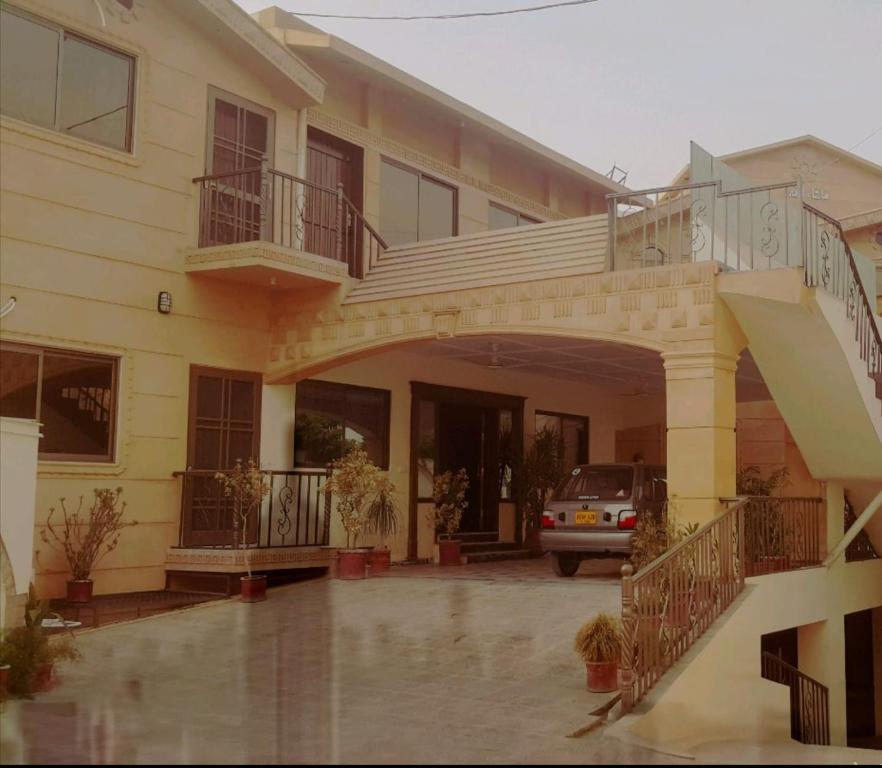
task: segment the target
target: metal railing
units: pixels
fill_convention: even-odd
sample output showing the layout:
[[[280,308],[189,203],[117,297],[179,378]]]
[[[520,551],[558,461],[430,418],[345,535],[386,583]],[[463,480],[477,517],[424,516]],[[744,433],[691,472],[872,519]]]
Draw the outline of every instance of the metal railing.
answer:
[[[387,248],[387,244],[344,193],[342,185],[334,189],[269,168],[265,162],[259,166],[193,178],[194,183],[200,184],[199,248],[261,240],[292,249],[304,251],[347,263],[350,276],[361,278]]]
[[[621,685],[623,709],[629,711],[730,605],[743,588],[744,578],[820,565],[823,503],[820,498],[751,496],[721,499],[729,507],[720,515],[674,546],[636,574],[629,563],[622,567],[622,634]]]
[[[829,697],[828,688],[778,657],[768,652],[763,652],[761,659],[761,674],[764,679],[789,686],[790,691],[791,737],[805,744],[830,745],[829,710]]]
[[[622,655],[620,664],[622,708],[627,713],[731,604],[744,587],[744,512],[748,502],[745,498],[706,524],[634,575],[631,564],[622,566]]]
[[[263,471],[269,480],[270,492],[264,499],[259,509],[249,517],[246,539],[249,545],[262,548],[316,546],[327,546],[329,539],[331,504],[331,494],[323,492],[328,472],[320,470]],[[179,547],[236,548],[240,535],[235,533],[231,501],[224,494],[222,481],[216,478],[218,470],[188,470],[174,474],[182,479],[179,537]]]
[[[867,534],[866,530],[861,530],[853,540],[848,545],[845,551],[845,558],[846,562],[853,562],[876,559],[879,559],[879,555],[876,550]],[[847,495],[844,498],[844,521],[843,532],[847,533],[851,527],[856,523],[857,519],[854,508]]]
[[[858,344],[861,358],[866,364],[868,375],[874,380],[877,398],[882,399],[882,338],[872,305],[865,290],[852,252],[839,222],[805,203],[803,209],[803,234],[805,258],[805,282],[808,287],[820,287],[845,302],[847,319],[854,324],[855,339]]]
[[[708,181],[607,195],[609,223],[609,270],[626,269],[714,260],[736,270],[749,270],[801,265],[802,257],[798,234],[799,203],[792,195],[796,182],[767,185],[724,192],[720,181]]]
[[[775,573],[820,565],[822,560],[823,499],[815,497],[764,497],[752,496],[747,498],[743,519],[745,550],[744,569],[746,577]],[[733,499],[723,499],[724,503],[736,503],[745,497]]]

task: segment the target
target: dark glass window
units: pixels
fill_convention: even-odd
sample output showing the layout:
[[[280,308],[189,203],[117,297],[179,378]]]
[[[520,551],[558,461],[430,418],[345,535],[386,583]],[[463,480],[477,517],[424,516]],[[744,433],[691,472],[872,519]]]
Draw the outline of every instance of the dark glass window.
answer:
[[[433,486],[435,471],[435,463],[437,450],[436,437],[436,402],[428,400],[419,400],[419,409],[418,439],[417,454],[418,480],[418,499],[431,499],[433,495]]]
[[[380,198],[380,233],[389,245],[394,245],[453,236],[456,232],[457,205],[455,189],[415,170],[405,168],[384,158],[381,163]]]
[[[536,411],[535,424],[537,432],[544,427],[555,431],[563,436],[564,446],[564,466],[566,470],[588,461],[588,417],[573,415],[552,413]]]
[[[133,57],[80,37],[48,22],[3,9],[0,13],[0,101],[4,114],[128,152],[131,148],[134,69]]]
[[[115,358],[18,345],[3,345],[0,353],[0,415],[36,419],[41,422],[40,457],[57,460],[112,461],[115,426],[117,363]]]
[[[540,223],[537,219],[527,216],[516,211],[499,205],[494,203],[489,203],[489,218],[488,222],[490,230],[509,228]]]
[[[294,464],[300,467],[323,467],[329,462],[342,456],[351,446],[360,445],[376,465],[384,469],[388,468],[389,441],[390,395],[388,391],[307,379],[297,385],[295,415]]]
[[[576,467],[559,483],[553,497],[558,501],[617,500],[626,500],[631,498],[633,493],[633,471],[632,467],[600,466]]]

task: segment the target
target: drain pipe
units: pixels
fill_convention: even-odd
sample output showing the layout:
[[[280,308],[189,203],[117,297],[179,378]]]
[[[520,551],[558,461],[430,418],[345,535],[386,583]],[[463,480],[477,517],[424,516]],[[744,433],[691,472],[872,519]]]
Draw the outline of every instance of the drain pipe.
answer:
[[[868,505],[848,530],[823,563],[824,566],[829,568],[835,561],[846,549],[861,531],[870,519],[882,506],[882,491],[880,491]]]
[[[305,107],[297,111],[297,140],[296,169],[295,176],[305,180],[307,175],[307,108]],[[295,201],[295,215],[302,219],[295,224],[294,249],[302,250],[304,238],[305,223],[302,217],[305,215],[305,191],[302,185],[297,185],[298,190]]]
[[[5,317],[12,312],[15,307],[17,302],[16,298],[13,295],[0,309],[0,319]]]

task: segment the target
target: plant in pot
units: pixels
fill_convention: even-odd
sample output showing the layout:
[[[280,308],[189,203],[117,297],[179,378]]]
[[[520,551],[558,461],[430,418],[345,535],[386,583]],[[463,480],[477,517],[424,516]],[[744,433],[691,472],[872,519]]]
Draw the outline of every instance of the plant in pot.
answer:
[[[618,689],[618,669],[621,653],[621,626],[617,618],[605,613],[600,613],[581,627],[578,631],[575,640],[574,649],[586,665],[586,677],[588,689],[593,692],[608,692]]]
[[[537,431],[530,447],[516,466],[514,476],[517,501],[525,516],[526,542],[532,553],[541,553],[539,537],[543,512],[554,489],[565,474],[563,436],[555,429],[545,426]]]
[[[370,533],[376,534],[381,539],[381,545],[372,549],[368,556],[370,568],[372,574],[388,571],[391,564],[391,552],[385,541],[396,534],[398,527],[398,511],[394,496],[388,489],[384,488],[376,496],[368,507],[366,530]]]
[[[748,505],[744,511],[746,530],[762,530],[764,534],[753,541],[751,569],[756,573],[767,573],[788,570],[790,565],[787,555],[789,548],[786,540],[792,533],[788,526],[785,526],[782,507],[773,502],[757,500]],[[790,484],[788,468],[784,467],[777,469],[764,477],[759,467],[755,465],[741,467],[736,475],[736,492],[737,496],[773,497]]]
[[[394,485],[371,460],[362,448],[357,446],[349,449],[343,457],[330,463],[331,471],[323,489],[324,493],[331,493],[336,503],[346,535],[346,547],[337,551],[337,577],[343,579],[365,579],[369,550],[358,547],[358,537],[372,522],[372,509],[374,525],[378,524],[378,517],[384,517],[383,525],[388,524],[389,506],[395,491]]]
[[[238,458],[232,470],[216,473],[215,478],[220,482],[225,497],[230,499],[232,506],[233,528],[233,547],[243,549],[247,575],[240,578],[240,594],[243,602],[258,602],[266,599],[267,574],[254,575],[251,569],[249,540],[249,522],[252,514],[258,514],[263,499],[270,493],[271,487],[267,475],[251,457],[245,464]]]
[[[466,468],[461,468],[455,473],[449,470],[433,477],[433,496],[434,506],[431,518],[437,536],[438,550],[438,564],[444,566],[461,565],[460,541],[452,537],[459,531],[462,515],[468,505],[465,497],[470,484]]]
[[[122,488],[94,489],[94,498],[87,514],[83,510],[84,499],[81,495],[76,510],[68,510],[65,497],[59,499],[61,521],[52,521],[57,508],[51,507],[45,528],[40,531],[42,541],[54,548],[62,550],[73,578],[67,582],[67,601],[85,603],[92,599],[93,582],[90,576],[96,564],[105,556],[117,547],[123,529],[136,525],[137,521],[122,522],[127,504],[121,500]]]
[[[7,630],[0,640],[0,666],[6,667],[4,694],[15,696],[29,696],[33,693],[48,691],[56,683],[55,662],[64,660],[71,661],[78,660],[80,656],[70,636],[60,636],[50,640],[42,626],[42,621],[48,614],[48,603],[36,601],[32,587],[25,613],[25,625]]]

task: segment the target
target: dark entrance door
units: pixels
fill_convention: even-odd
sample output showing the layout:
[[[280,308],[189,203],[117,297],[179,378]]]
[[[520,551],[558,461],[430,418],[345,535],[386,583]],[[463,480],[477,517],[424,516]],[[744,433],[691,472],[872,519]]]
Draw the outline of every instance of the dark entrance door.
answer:
[[[344,193],[361,212],[362,198],[362,149],[309,126],[307,140],[307,180],[330,190],[336,190],[341,183]],[[336,209],[328,210],[331,198],[326,194],[317,193],[307,188],[304,212],[304,251],[336,259],[336,236],[337,232]]]
[[[231,469],[239,458],[245,463],[250,457],[259,462],[259,437],[262,376],[256,373],[191,366],[188,442],[188,470],[194,471],[185,478],[184,495],[183,546],[232,546],[233,522],[231,510],[214,475],[217,470]],[[257,520],[253,514],[249,522],[249,542],[256,538]]]
[[[468,506],[463,514],[460,527],[461,532],[495,531],[498,526],[498,493],[496,480],[498,468],[495,433],[498,429],[496,410],[473,405],[441,402],[439,406],[439,468],[441,472],[449,470],[454,472],[465,467],[469,477]]]
[[[854,740],[875,736],[875,710],[873,626],[871,609],[848,614],[844,615],[847,737],[850,745],[859,746]]]

